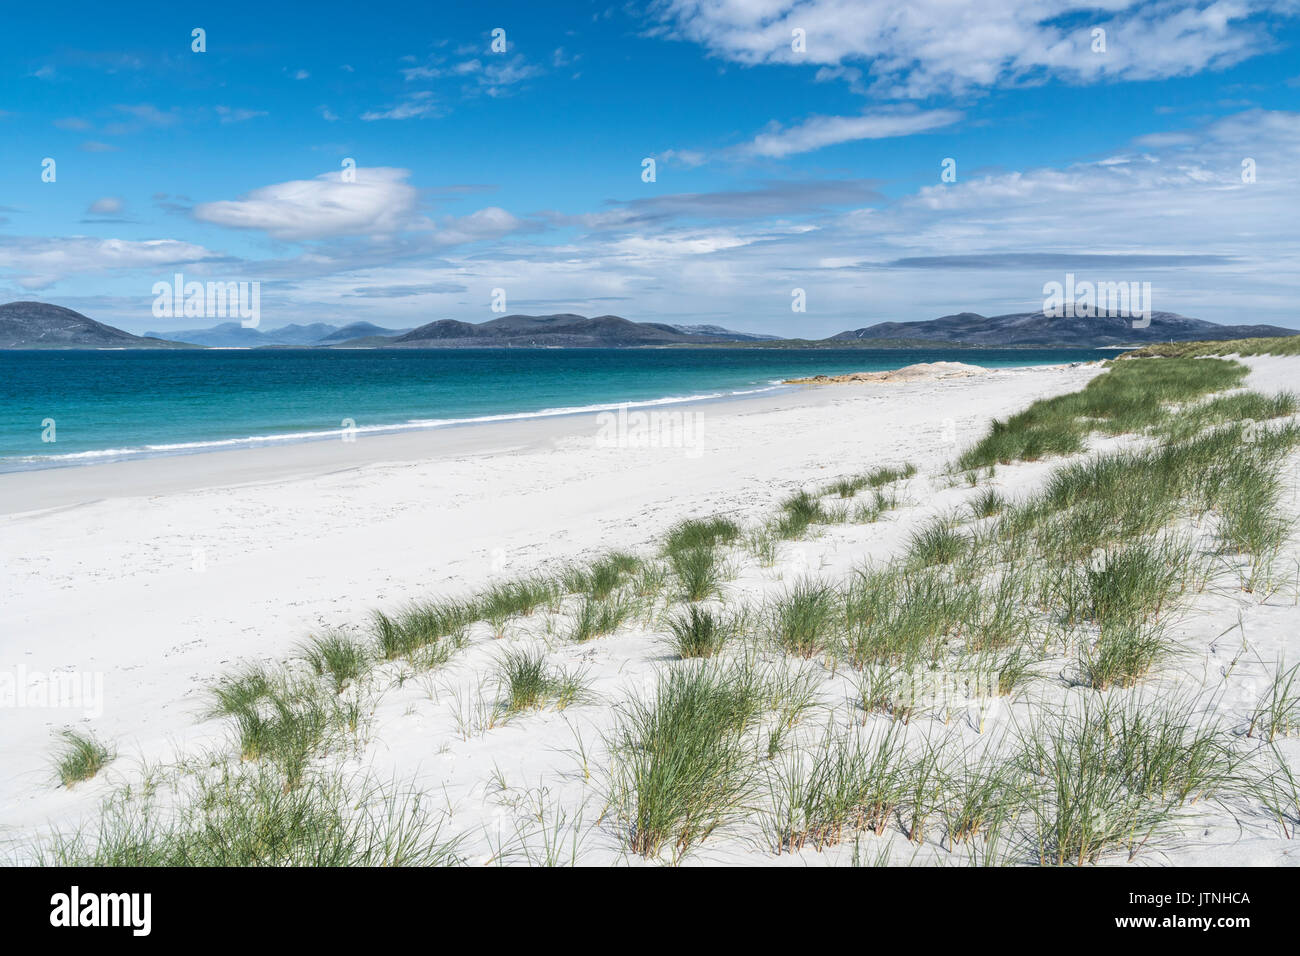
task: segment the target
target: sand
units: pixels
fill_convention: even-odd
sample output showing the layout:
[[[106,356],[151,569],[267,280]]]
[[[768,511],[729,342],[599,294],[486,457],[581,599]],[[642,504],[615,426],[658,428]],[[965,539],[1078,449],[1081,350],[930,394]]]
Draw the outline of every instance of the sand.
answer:
[[[753,601],[806,573],[839,577],[867,558],[894,554],[918,521],[966,502],[973,490],[934,477],[995,418],[1018,411],[1035,399],[1079,389],[1102,370],[1093,364],[1013,369],[898,383],[888,390],[796,388],[755,398],[676,406],[679,443],[653,448],[595,414],[479,426],[0,476],[3,599],[0,603],[0,674],[44,674],[63,669],[102,679],[102,713],[31,707],[0,708],[0,825],[12,835],[51,822],[69,823],[91,813],[115,785],[140,780],[141,766],[228,745],[224,726],[201,718],[204,688],[243,660],[285,660],[307,634],[324,627],[361,625],[374,607],[392,608],[407,599],[466,591],[499,576],[519,574],[615,547],[643,547],[680,517],[725,512],[747,522],[768,516],[779,498],[798,488],[875,466],[914,462],[922,472],[906,486],[911,504],[876,524],[832,526],[817,537],[787,545],[773,569],[747,568],[730,586],[729,598]],[[612,703],[647,685],[666,658],[661,635],[638,627],[582,646],[551,640],[553,662],[586,669],[601,703],[532,715],[467,739],[462,727],[503,644],[478,626],[471,645],[446,667],[385,691],[364,752],[349,757],[346,766],[435,791],[450,810],[447,828],[464,835],[469,862],[487,861],[503,834],[519,833],[522,797],[536,790],[569,821],[587,820],[580,859],[603,864],[624,858],[608,829],[590,828],[600,809],[590,786],[574,768],[579,740],[589,746],[613,720]],[[1300,614],[1289,596],[1260,601],[1210,596],[1179,632],[1194,654],[1182,667],[1210,673],[1236,651],[1217,639],[1240,621],[1257,660],[1272,662],[1294,643]],[[1298,848],[1265,827],[1218,821],[1172,862],[1300,863]],[[57,786],[50,765],[55,731],[66,726],[89,726],[120,753],[108,770],[70,790]],[[797,863],[845,862],[842,852],[776,857],[748,840],[718,839],[687,858],[696,862]],[[1252,359],[1251,387],[1277,391],[1296,379],[1297,359]],[[1050,462],[999,469],[997,490],[1012,496],[1043,481]],[[505,643],[548,641],[539,621],[514,628]],[[508,800],[486,783],[496,770],[519,800]],[[1264,669],[1249,661],[1239,672],[1258,680]],[[1289,756],[1300,768],[1300,750],[1284,741]]]
[[[822,375],[787,380],[787,384],[808,384],[812,385],[878,383],[914,383],[985,374],[988,370],[984,367],[958,362],[940,361],[931,363],[919,363],[892,370],[873,372],[859,372],[830,376]]]

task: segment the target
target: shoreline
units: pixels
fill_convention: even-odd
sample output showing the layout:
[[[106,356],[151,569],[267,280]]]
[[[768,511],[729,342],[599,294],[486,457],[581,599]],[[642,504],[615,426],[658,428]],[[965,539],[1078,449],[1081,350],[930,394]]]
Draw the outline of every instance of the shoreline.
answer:
[[[637,410],[667,406],[684,407],[706,402],[731,400],[780,391],[812,381],[771,369],[750,381],[716,385],[662,382],[658,388],[632,388],[642,395],[632,398],[601,396],[585,402],[578,400],[566,405],[563,399],[534,408],[478,411],[467,408],[442,415],[412,416],[400,408],[378,411],[361,426],[346,418],[341,428],[316,424],[280,426],[270,420],[247,426],[228,422],[213,414],[190,424],[183,435],[149,437],[130,435],[106,447],[81,448],[75,451],[40,453],[14,451],[0,455],[0,475],[71,468],[211,452],[251,449],[444,429],[491,423],[567,417],[622,409]],[[990,369],[1036,368],[1063,364],[1060,359],[1055,363],[997,364],[978,367]],[[912,368],[913,363],[885,369],[893,373]],[[294,420],[304,421],[312,417],[299,414]]]
[[[594,435],[600,427],[601,416],[624,409],[643,412],[665,409],[702,415],[724,408],[742,413],[832,402],[835,397],[812,385],[781,381],[755,390],[604,405],[587,408],[443,422],[423,425],[375,426],[373,430],[360,429],[347,441],[339,429],[304,438],[149,454],[107,461],[87,460],[0,472],[0,515],[16,515],[78,505],[106,497],[153,496],[197,489],[313,477],[373,464],[436,460],[468,455],[502,454],[535,448],[569,438]],[[1064,370],[1072,366],[1056,364],[987,368],[988,375]]]
[[[108,485],[82,482],[83,505],[6,517],[0,671],[91,678],[94,709],[25,707],[3,711],[7,745],[0,791],[6,827],[17,833],[94,818],[103,800],[159,766],[192,766],[233,752],[229,722],[204,716],[212,683],[224,675],[301,658],[304,639],[334,632],[369,641],[368,621],[376,610],[399,614],[414,601],[453,600],[529,575],[560,576],[571,563],[624,547],[653,561],[666,531],[683,518],[724,515],[742,528],[757,527],[791,494],[881,467],[903,477],[895,500],[873,517],[819,522],[816,531],[781,543],[769,561],[740,555],[717,598],[727,607],[763,609],[807,579],[839,586],[865,565],[900,560],[918,532],[990,491],[1009,501],[1036,494],[1067,459],[1017,461],[974,487],[944,472],[958,450],[1034,400],[1078,391],[1105,371],[1096,366],[997,370],[969,378],[900,383],[887,389],[805,389],[709,406],[699,450],[603,444],[573,419],[477,426],[493,443],[400,462],[379,456],[307,477],[260,473],[241,485],[213,486],[214,473],[189,475],[199,484],[150,496],[158,472]],[[363,733],[317,762],[442,795],[455,834],[465,834],[474,860],[490,854],[498,808],[482,787],[494,770],[516,790],[537,781],[559,812],[579,816],[592,794],[568,767],[575,739],[597,744],[617,726],[619,701],[650,688],[665,664],[665,620],[648,613],[592,640],[565,635],[576,604],[519,618],[501,631],[480,620],[445,666],[424,670],[403,658],[375,664]],[[1294,606],[1205,592],[1171,623],[1177,641],[1215,661],[1215,639],[1237,625],[1250,635],[1260,661],[1234,677],[1233,694],[1284,650]],[[503,651],[535,648],[552,666],[583,675],[593,695],[566,711],[545,708],[503,723],[486,722]],[[68,725],[93,730],[118,756],[93,778],[65,788],[50,779],[51,736]],[[1177,851],[1184,863],[1222,847],[1240,861],[1262,851],[1281,861],[1290,845],[1255,828],[1246,833],[1215,817],[1203,838]],[[752,843],[725,835],[694,851],[699,862],[821,863],[835,853],[754,854]],[[826,715],[860,717],[835,703],[860,692],[836,669],[790,659],[790,668],[815,674]],[[1276,393],[1294,379],[1294,361],[1254,360],[1246,386]],[[1062,658],[1053,652],[1034,685],[1060,704],[1075,686],[1052,677]],[[584,848],[583,862],[618,862],[606,841]],[[817,747],[821,721],[808,721],[798,746]],[[1023,716],[1037,708],[1037,692],[1007,701]],[[985,730],[958,722],[962,743],[978,743]],[[1100,449],[1123,448],[1127,441],[1100,437]],[[907,847],[900,830],[884,838]],[[504,431],[529,441],[504,443]]]
[[[595,414],[237,451],[0,475],[4,548],[0,609],[0,672],[102,674],[103,712],[92,725],[132,760],[168,761],[179,749],[217,745],[226,733],[219,723],[199,720],[206,687],[241,662],[283,659],[310,634],[366,621],[373,608],[480,588],[491,579],[552,568],[612,546],[643,547],[681,517],[726,513],[741,521],[758,520],[776,500],[812,481],[828,480],[875,465],[937,467],[998,418],[1047,395],[1077,390],[1101,372],[1099,367],[995,369],[977,378],[906,384],[883,390],[802,389],[701,404],[700,448],[598,446]],[[85,719],[80,710],[23,708],[0,711],[9,743],[0,788],[9,826],[30,825],[92,811],[116,773],[70,790],[44,789],[52,732]],[[892,521],[869,527],[872,553],[896,547],[909,524]],[[819,559],[801,545],[789,554],[791,576],[817,568]],[[863,557],[844,550],[835,562]]]

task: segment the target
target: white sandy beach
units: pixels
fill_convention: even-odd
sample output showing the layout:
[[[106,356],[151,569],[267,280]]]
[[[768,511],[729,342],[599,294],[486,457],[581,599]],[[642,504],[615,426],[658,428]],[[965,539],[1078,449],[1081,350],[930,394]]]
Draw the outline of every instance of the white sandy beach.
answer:
[[[778,589],[803,574],[842,575],[868,557],[892,554],[916,522],[968,500],[972,489],[939,480],[942,467],[998,418],[1020,410],[1038,398],[1078,390],[1102,369],[1092,366],[1007,369],[931,382],[803,387],[760,397],[695,404],[700,442],[691,448],[606,447],[595,415],[515,422],[0,475],[2,598],[0,602],[0,673],[72,671],[103,676],[103,714],[25,707],[0,709],[0,826],[9,835],[91,814],[114,785],[140,778],[140,767],[225,744],[225,726],[201,719],[204,689],[242,660],[282,661],[314,629],[363,626],[372,609],[397,606],[407,599],[468,591],[498,576],[537,570],[613,548],[643,548],[680,518],[725,513],[747,522],[769,515],[779,498],[803,486],[878,465],[916,463],[921,473],[906,488],[909,503],[877,524],[828,526],[811,539],[786,544],[775,568],[745,567],[728,592],[743,599]],[[611,703],[644,686],[666,657],[661,637],[636,627],[584,645],[552,644],[552,660],[585,669],[603,703],[537,713],[465,739],[457,723],[503,645],[481,629],[447,667],[391,688],[381,697],[367,747],[347,764],[433,792],[449,811],[448,832],[468,834],[464,850],[471,863],[492,858],[495,844],[519,833],[530,791],[589,827],[601,809],[574,765],[578,738],[590,747],[611,720]],[[1233,674],[1241,693],[1281,656],[1300,661],[1300,612],[1291,596],[1205,594],[1177,632],[1190,654],[1177,666],[1210,684],[1246,638],[1252,651]],[[1263,822],[1214,819],[1187,849],[1153,855],[1152,862],[1251,864],[1300,863],[1300,841],[1287,841]],[[73,725],[90,726],[120,754],[104,773],[69,790],[59,786],[50,767],[55,731]],[[700,862],[843,862],[843,852],[777,856],[742,836],[709,841],[689,859]],[[1248,387],[1271,392],[1293,385],[1300,361],[1252,358]],[[1000,468],[994,486],[1012,496],[1042,480],[1050,461]],[[625,858],[616,841],[596,827],[583,841],[580,859],[599,864]],[[505,641],[542,641],[541,623],[515,629]],[[1285,740],[1286,753],[1300,768],[1300,748]],[[914,852],[900,837],[897,863]],[[488,783],[498,770],[507,789]]]

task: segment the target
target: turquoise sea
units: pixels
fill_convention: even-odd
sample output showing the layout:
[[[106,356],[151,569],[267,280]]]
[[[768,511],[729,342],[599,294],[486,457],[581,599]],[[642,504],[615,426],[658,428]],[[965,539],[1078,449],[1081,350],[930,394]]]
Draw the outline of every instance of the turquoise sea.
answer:
[[[884,370],[921,362],[948,360],[993,367],[1091,361],[1112,353],[1090,350],[791,350],[741,349],[226,350],[188,351],[0,351],[0,472],[334,437],[346,426],[361,433],[453,426],[467,422],[571,413],[634,404],[656,404],[757,393],[779,388],[781,379],[825,373]]]

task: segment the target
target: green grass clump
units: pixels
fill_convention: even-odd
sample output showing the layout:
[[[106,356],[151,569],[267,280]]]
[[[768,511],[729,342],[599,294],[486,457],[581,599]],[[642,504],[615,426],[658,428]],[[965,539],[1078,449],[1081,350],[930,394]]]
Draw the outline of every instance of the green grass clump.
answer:
[[[556,597],[557,583],[542,576],[529,576],[509,581],[493,583],[478,595],[476,601],[476,614],[488,622],[497,638],[503,637],[507,625],[512,619],[533,614],[537,609],[550,604]]]
[[[641,558],[627,552],[616,551],[604,555],[586,565],[575,565],[568,568],[561,574],[562,586],[567,593],[584,594],[595,600],[603,600],[610,597],[629,577],[638,573],[644,564]]]
[[[812,524],[824,522],[826,518],[826,512],[818,498],[806,491],[800,491],[789,496],[780,503],[781,513],[774,526],[775,535],[783,540],[793,540],[804,536]]]
[[[974,497],[969,504],[970,513],[975,520],[996,516],[1001,513],[1007,505],[1007,500],[993,488],[986,488]]]
[[[402,658],[427,660],[431,664],[443,663],[451,652],[464,644],[468,626],[479,618],[479,610],[475,602],[455,600],[413,602],[391,615],[382,611],[373,611],[372,630],[377,653],[382,659],[391,660]]]
[[[841,498],[851,498],[864,489],[879,489],[892,483],[912,477],[918,472],[915,465],[908,463],[899,467],[882,466],[862,474],[843,477],[826,485],[818,492],[819,496],[835,495]]]
[[[876,488],[913,477],[917,472],[916,466],[911,463],[907,463],[898,467],[882,466],[872,470],[865,475],[867,485],[872,488]]]
[[[768,634],[775,645],[788,654],[808,659],[826,651],[831,645],[841,621],[840,602],[837,592],[828,585],[805,579],[801,581],[774,600],[766,612]]]
[[[685,600],[694,602],[720,595],[726,574],[724,559],[717,549],[709,546],[700,546],[671,552],[669,562],[680,594]]]
[[[716,516],[705,519],[684,519],[670,528],[665,537],[663,551],[667,557],[679,552],[703,548],[712,549],[733,544],[742,536],[743,531],[739,524],[733,520],[724,516]]]
[[[960,634],[964,626],[977,616],[981,594],[976,582],[955,579],[948,568],[909,569],[905,564],[880,568],[865,568],[857,572],[842,597],[843,633],[838,647],[855,668],[878,662],[903,661],[914,663],[937,660],[942,654],[948,640]]]
[[[1127,850],[1129,860],[1168,832],[1182,806],[1202,800],[1224,798],[1242,789],[1230,738],[1212,719],[1198,714],[1194,701],[1133,699],[1121,703],[1105,697],[1084,699],[1079,710],[1038,723],[1022,737],[1021,766],[1042,785],[1042,797],[1034,804],[1035,832],[1039,861],[1056,865],[1093,863],[1108,851]]]
[[[1096,640],[1082,645],[1080,652],[1080,666],[1085,682],[1097,690],[1105,690],[1115,687],[1127,688],[1135,685],[1172,652],[1173,645],[1161,625],[1130,621],[1103,624]]]
[[[109,749],[97,740],[92,732],[69,729],[65,729],[59,733],[64,745],[55,758],[55,769],[62,786],[70,788],[73,784],[92,778],[113,759],[113,755]]]
[[[622,592],[616,592],[600,598],[589,595],[584,597],[575,615],[569,635],[571,642],[584,642],[613,633],[635,616],[638,607],[632,597]]]
[[[225,769],[213,779],[200,779],[191,789],[178,793],[175,807],[159,808],[143,797],[123,791],[107,801],[94,825],[55,831],[20,849],[23,862],[43,866],[77,867],[412,866],[454,865],[463,862],[456,852],[456,841],[440,840],[442,821],[428,813],[433,802],[417,794],[385,789],[370,783],[357,784],[337,776],[314,775],[297,788],[286,789],[278,776],[261,768]]]
[[[241,758],[250,761],[269,760],[284,775],[286,787],[292,788],[299,784],[312,760],[323,753],[343,730],[354,730],[359,719],[355,701],[341,701],[335,688],[288,672],[270,673],[258,667],[221,679],[212,691],[211,704],[206,716],[210,718],[223,717],[231,720]]]
[[[729,640],[736,635],[740,627],[740,619],[736,616],[701,608],[693,603],[684,612],[669,618],[667,623],[672,636],[672,643],[680,658],[710,658],[719,654]]]
[[[360,643],[337,631],[331,631],[312,637],[301,649],[302,655],[317,676],[328,676],[336,694],[341,693],[348,684],[357,682],[369,670],[371,659],[368,649]]]
[[[943,781],[942,790],[941,812],[949,848],[982,838],[987,845],[995,841],[1012,826],[1034,798],[1033,789],[1018,771],[1014,757],[1005,757],[995,747],[986,747],[977,753],[967,752],[962,755],[959,765],[949,770]]]
[[[607,742],[614,758],[610,779],[610,803],[626,826],[627,841],[631,851],[650,858],[667,849],[677,858],[721,827],[744,813],[754,792],[755,752],[746,732],[756,721],[762,705],[762,689],[750,673],[740,669],[706,665],[699,667],[676,667],[661,675],[656,687],[646,698],[635,698],[626,705],[619,723]]]
[[[511,650],[505,653],[497,664],[497,682],[502,694],[502,707],[506,715],[512,715],[553,705],[558,709],[563,709],[581,700],[586,693],[586,683],[580,676],[547,667],[545,654],[540,651]]]
[[[917,529],[910,535],[907,547],[906,560],[911,566],[920,568],[952,564],[964,555],[970,547],[970,539],[958,530],[951,519],[937,518]]]
[[[838,479],[825,485],[820,491],[821,496],[834,495],[845,499],[854,497],[858,491],[869,486],[866,475],[857,475]]]
[[[1146,622],[1160,617],[1164,610],[1200,579],[1202,572],[1190,542],[1183,537],[1167,537],[1157,541],[1141,540],[1110,550],[1083,570],[1086,597],[1084,617],[1103,625],[1125,625]]]
[[[819,850],[840,843],[852,832],[866,831],[882,835],[909,792],[909,767],[900,724],[891,723],[883,731],[868,735],[857,729],[847,731],[829,729],[813,754],[793,753],[769,777],[772,809],[767,829],[777,852],[801,850],[808,844]]]
[[[779,553],[779,536],[771,526],[765,526],[751,531],[746,537],[746,549],[759,562],[762,567],[771,567],[776,563]]]

